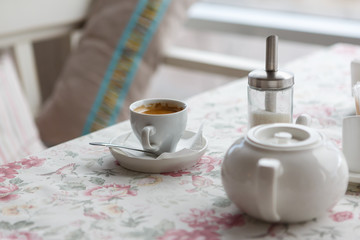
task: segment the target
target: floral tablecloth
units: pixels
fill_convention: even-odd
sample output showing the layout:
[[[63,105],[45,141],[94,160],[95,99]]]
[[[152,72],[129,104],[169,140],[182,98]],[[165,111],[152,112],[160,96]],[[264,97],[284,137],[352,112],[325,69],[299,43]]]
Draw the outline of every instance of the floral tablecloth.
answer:
[[[40,153],[12,163],[0,166],[0,239],[194,239],[360,239],[360,198],[357,184],[350,184],[347,194],[334,208],[323,216],[308,222],[296,224],[271,224],[259,221],[244,214],[229,201],[223,189],[220,176],[221,163],[225,153],[232,143],[246,132],[247,119],[246,80],[242,79],[192,98],[187,101],[190,107],[188,125],[188,129],[195,130],[204,122],[204,134],[209,141],[209,146],[204,156],[191,168],[180,171],[160,174],[148,174],[131,171],[119,166],[107,148],[89,146],[88,141],[106,141],[130,129],[130,122],[124,122],[54,147]],[[305,112],[316,118],[313,126],[323,131],[341,148],[341,122],[343,117],[354,113],[355,109],[350,89],[350,60],[360,56],[360,46],[339,44],[289,64],[284,68],[295,73],[294,104],[294,117]]]

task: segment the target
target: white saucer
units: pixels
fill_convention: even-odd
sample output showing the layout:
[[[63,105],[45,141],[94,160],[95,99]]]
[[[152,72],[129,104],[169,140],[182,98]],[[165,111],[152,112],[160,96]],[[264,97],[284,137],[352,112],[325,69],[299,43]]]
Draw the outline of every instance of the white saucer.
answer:
[[[119,163],[119,164],[125,168],[136,171],[150,173],[157,173],[170,172],[188,168],[196,164],[200,157],[204,154],[208,144],[207,140],[203,135],[199,146],[195,149],[184,148],[190,139],[195,136],[195,132],[186,130],[180,140],[175,153],[164,153],[156,158],[146,153],[124,150],[117,148],[109,148],[112,154]],[[129,146],[129,142],[131,142],[131,147],[142,149],[141,145],[132,132],[128,132],[112,139],[110,142],[116,144]]]
[[[360,173],[350,172],[349,173],[349,182],[356,183],[360,183]]]

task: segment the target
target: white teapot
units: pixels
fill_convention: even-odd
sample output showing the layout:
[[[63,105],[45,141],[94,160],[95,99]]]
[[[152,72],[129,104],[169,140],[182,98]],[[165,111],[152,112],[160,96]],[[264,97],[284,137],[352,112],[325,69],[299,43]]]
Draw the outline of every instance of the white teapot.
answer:
[[[299,222],[313,219],[320,216],[330,210],[340,199],[345,193],[348,182],[348,167],[343,153],[321,133],[309,127],[297,124],[276,123],[272,124],[260,125],[250,129],[245,137],[238,139],[228,150],[223,161],[221,172],[223,186],[229,198],[236,206],[249,215],[268,222]]]

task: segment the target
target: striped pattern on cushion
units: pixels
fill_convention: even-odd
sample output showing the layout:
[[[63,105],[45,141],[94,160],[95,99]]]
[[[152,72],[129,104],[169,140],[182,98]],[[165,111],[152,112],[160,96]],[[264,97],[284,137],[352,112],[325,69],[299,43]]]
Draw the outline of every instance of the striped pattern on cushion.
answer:
[[[93,8],[84,28],[83,34],[78,47],[67,60],[51,96],[47,100],[37,116],[36,122],[43,142],[49,147],[111,125],[129,118],[129,112],[128,108],[131,103],[143,97],[154,73],[161,62],[165,47],[174,40],[183,21],[186,17],[187,9],[195,0],[109,0],[105,1],[94,1]]]
[[[14,62],[9,51],[5,50],[0,52],[0,164],[4,164],[20,160],[30,154],[43,150],[44,147],[39,137],[38,132],[28,105],[23,94],[15,68]]]

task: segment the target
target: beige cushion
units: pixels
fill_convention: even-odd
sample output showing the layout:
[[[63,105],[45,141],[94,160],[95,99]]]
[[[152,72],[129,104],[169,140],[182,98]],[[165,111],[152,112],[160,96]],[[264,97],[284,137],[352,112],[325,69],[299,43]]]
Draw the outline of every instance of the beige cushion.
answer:
[[[19,161],[28,155],[41,151],[45,148],[41,141],[28,104],[20,86],[19,78],[16,72],[14,62],[11,55],[8,50],[0,51],[0,164],[4,164]]]
[[[119,0],[108,0],[106,1],[97,1],[85,27],[84,34],[76,51],[72,53],[60,77],[52,95],[45,104],[37,119],[37,124],[43,141],[48,145],[53,145],[113,124],[128,117],[128,107],[130,103],[143,97],[151,77],[160,62],[163,49],[169,42],[185,19],[187,10],[193,0],[141,0],[137,1]]]

